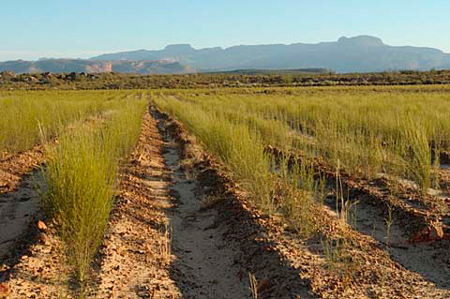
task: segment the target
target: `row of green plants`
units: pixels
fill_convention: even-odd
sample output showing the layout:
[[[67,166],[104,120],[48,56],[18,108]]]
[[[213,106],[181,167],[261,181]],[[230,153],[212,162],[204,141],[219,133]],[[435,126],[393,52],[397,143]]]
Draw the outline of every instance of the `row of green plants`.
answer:
[[[52,138],[56,136],[70,124],[77,121],[83,121],[90,117],[100,116],[107,111],[116,108],[120,103],[120,99],[131,95],[131,92],[76,91],[36,91],[38,92],[25,91],[5,92],[0,92],[0,155],[3,153],[15,153],[32,148],[33,146]]]
[[[350,174],[358,177],[372,179],[382,174],[393,179],[404,178],[414,181],[422,192],[437,186],[438,179],[436,175],[439,165],[439,152],[450,150],[450,98],[445,91],[428,93],[392,92],[388,89],[372,90],[361,88],[360,90],[350,89],[347,93],[334,89],[320,89],[313,93],[309,89],[291,94],[289,89],[284,93],[279,90],[272,94],[245,93],[241,94],[231,94],[221,91],[212,95],[204,92],[180,92],[172,99],[191,103],[214,115],[219,115],[234,123],[245,124],[259,133],[266,144],[283,148],[298,149],[308,153],[312,157],[322,157],[334,168],[340,167]]]
[[[48,187],[46,202],[50,212],[58,224],[70,264],[74,267],[76,275],[79,281],[85,281],[89,271],[91,261],[99,246],[112,208],[114,194],[117,181],[120,161],[129,155],[135,146],[141,127],[142,117],[147,105],[146,99],[137,99],[131,98],[122,100],[105,118],[79,124],[61,134],[56,145],[47,148],[47,163],[45,171],[45,177]]]
[[[289,157],[276,161],[273,156],[266,151],[266,141],[265,136],[244,122],[231,121],[221,110],[207,109],[191,102],[177,99],[177,97],[153,94],[153,101],[164,111],[184,123],[202,144],[229,169],[230,173],[242,189],[247,192],[252,203],[267,214],[280,214],[293,227],[305,236],[313,233],[315,229],[313,219],[312,206],[318,187],[314,177],[315,173],[311,162],[306,163],[290,165]]]
[[[413,180],[424,195],[429,187],[438,181],[439,151],[449,151],[450,115],[450,97],[444,92],[438,91],[419,93],[393,92],[387,89],[371,90],[362,88],[345,90],[329,89],[283,90],[279,89],[267,92],[255,90],[226,90],[166,91],[153,93],[152,98],[161,109],[186,125],[200,143],[225,165],[236,183],[249,194],[248,198],[261,210],[277,218],[281,216],[284,223],[305,237],[315,235],[320,237],[327,268],[347,285],[358,281],[358,271],[368,271],[381,279],[377,270],[366,268],[365,261],[354,255],[356,241],[343,234],[336,234],[331,228],[335,226],[325,220],[324,211],[320,206],[328,195],[334,195],[336,202],[336,217],[356,228],[356,202],[350,200],[341,180],[341,169],[354,177],[372,179],[382,175],[390,179],[393,187],[391,191],[395,194],[401,178]],[[317,168],[317,160],[326,162],[335,172],[335,182],[327,181],[326,175]],[[386,221],[388,243],[392,222],[392,207],[390,207]]]

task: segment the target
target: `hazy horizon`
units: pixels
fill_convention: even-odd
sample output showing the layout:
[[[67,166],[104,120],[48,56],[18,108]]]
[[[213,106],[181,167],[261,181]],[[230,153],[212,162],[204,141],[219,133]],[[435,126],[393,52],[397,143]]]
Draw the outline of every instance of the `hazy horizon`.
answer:
[[[3,3],[0,15],[5,25],[0,28],[0,35],[4,38],[0,44],[0,61],[21,59],[34,60],[44,57],[69,58],[87,58],[105,53],[146,49],[150,50],[161,49],[170,44],[189,43],[196,49],[219,46],[223,48],[243,44],[249,45],[268,44],[317,43],[325,41],[335,41],[342,36],[369,35],[379,37],[388,45],[397,46],[407,45],[435,48],[450,53],[450,40],[442,38],[442,34],[450,29],[446,13],[450,8],[450,4],[435,0],[431,1],[411,1],[401,0],[393,2],[384,0],[371,3],[352,0],[339,1],[325,0],[312,3],[305,1],[282,0],[277,2],[249,0],[244,3],[233,0],[222,3],[214,3],[204,0],[191,1],[179,0],[153,4],[149,1],[133,0],[126,3],[115,0],[64,2],[53,0],[42,3],[27,1]]]

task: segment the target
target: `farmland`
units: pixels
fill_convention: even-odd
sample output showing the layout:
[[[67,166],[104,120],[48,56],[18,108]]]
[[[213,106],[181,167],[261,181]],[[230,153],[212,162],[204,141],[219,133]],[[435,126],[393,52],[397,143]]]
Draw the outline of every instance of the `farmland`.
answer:
[[[1,252],[0,296],[47,298],[414,298],[450,298],[449,248],[450,239],[450,87],[446,85],[411,86],[255,87],[128,90],[32,91],[0,91],[0,174]]]

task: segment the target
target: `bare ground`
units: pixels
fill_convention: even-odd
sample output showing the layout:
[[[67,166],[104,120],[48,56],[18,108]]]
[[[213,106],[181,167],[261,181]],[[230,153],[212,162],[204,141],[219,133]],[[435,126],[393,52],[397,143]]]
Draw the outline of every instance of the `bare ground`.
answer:
[[[124,166],[121,172],[120,194],[109,225],[99,256],[99,270],[90,291],[89,297],[96,298],[179,298],[179,293],[167,270],[167,266],[174,258],[170,252],[170,237],[167,229],[169,221],[165,211],[173,206],[173,201],[168,188],[171,182],[171,176],[165,165],[162,155],[163,140],[156,127],[156,121],[147,113],[144,119],[142,132],[130,163]]]
[[[36,214],[39,209],[39,189],[45,189],[41,172],[37,170],[30,175],[23,177],[15,191],[0,194],[0,256],[7,258],[14,245],[27,231],[30,223],[36,223]]]
[[[43,148],[39,145],[34,148],[24,152],[7,156],[0,160],[0,257],[7,258],[10,253],[10,249],[14,247],[14,243],[22,237],[27,231],[29,225],[34,219],[35,214],[38,209],[38,187],[43,187],[42,182],[43,181],[38,170],[32,171],[44,162]]]
[[[249,298],[250,291],[237,275],[239,268],[233,262],[234,251],[232,246],[226,246],[219,232],[209,228],[216,212],[202,213],[195,179],[187,179],[180,167],[180,144],[172,141],[169,135],[162,136],[157,127],[157,121],[148,114],[144,120],[143,133],[133,157],[133,163],[124,168],[122,180],[120,200],[114,212],[101,254],[100,270],[98,274],[99,285],[92,288],[91,295],[96,298]],[[165,131],[162,125],[159,130]]]
[[[258,292],[261,298],[313,298],[308,292],[308,284],[299,277],[299,273],[284,263],[279,255],[271,251],[267,243],[256,241],[260,228],[249,211],[244,211],[237,200],[225,190],[218,174],[201,157],[201,150],[197,151],[188,148],[187,141],[180,138],[167,118],[153,110],[152,116],[146,114],[142,134],[131,163],[123,169],[120,197],[112,218],[101,252],[96,283],[91,286],[90,297],[99,298],[253,298],[249,286],[249,273],[259,282]],[[230,212],[223,214],[229,207],[239,214],[230,217]]]
[[[355,206],[355,213],[356,217],[353,224],[358,231],[366,235],[371,236],[378,241],[383,248],[390,253],[391,259],[399,262],[402,266],[411,271],[417,273],[425,280],[434,283],[439,289],[450,291],[450,240],[441,240],[414,244],[409,241],[409,232],[402,223],[403,221],[398,214],[394,214],[392,218],[392,224],[388,227],[389,219],[389,214],[378,207],[373,202],[361,201],[361,203]]]
[[[45,192],[45,185],[41,171],[38,166],[45,162],[43,147],[37,146],[30,150],[9,156],[0,161],[0,237],[1,241],[0,248],[0,298],[58,298],[67,292],[68,269],[64,266],[65,262],[62,253],[61,243],[56,236],[55,230],[52,225],[41,225],[41,229],[37,228],[38,220],[43,220],[40,205],[40,192]]]

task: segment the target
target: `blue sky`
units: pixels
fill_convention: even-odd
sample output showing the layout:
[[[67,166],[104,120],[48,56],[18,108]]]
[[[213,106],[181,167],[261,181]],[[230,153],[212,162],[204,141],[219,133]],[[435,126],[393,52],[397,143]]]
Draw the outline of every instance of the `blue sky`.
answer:
[[[106,52],[140,49],[159,49],[171,43],[189,43],[196,48],[219,46],[225,47],[241,44],[295,43],[299,42],[314,43],[322,41],[335,41],[341,36],[352,36],[364,34],[378,36],[389,45],[409,45],[434,47],[450,53],[450,17],[450,1],[440,0],[306,0],[225,0],[221,1],[209,0],[78,0],[74,1],[58,0],[23,0],[19,1],[2,1],[0,5],[0,60],[21,59],[36,59],[40,57],[78,57],[85,58]]]

